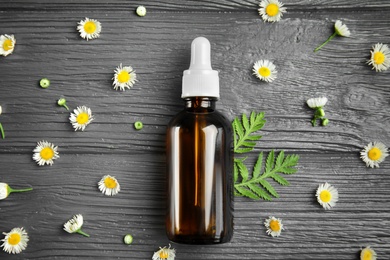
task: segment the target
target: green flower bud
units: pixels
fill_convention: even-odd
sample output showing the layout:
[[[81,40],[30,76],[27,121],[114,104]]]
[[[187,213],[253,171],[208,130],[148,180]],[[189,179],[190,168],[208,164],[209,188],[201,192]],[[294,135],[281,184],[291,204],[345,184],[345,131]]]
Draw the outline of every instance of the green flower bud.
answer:
[[[48,88],[50,85],[50,80],[46,78],[42,78],[40,81],[40,84],[41,88]]]
[[[145,16],[146,14],[146,8],[143,6],[138,6],[136,10],[136,14],[141,17]]]
[[[124,239],[124,243],[128,245],[132,244],[133,240],[133,239],[132,235],[128,234],[126,236],[125,234],[123,241]]]
[[[68,106],[66,104],[66,99],[64,98],[60,98],[57,102],[58,105],[61,106],[65,107],[68,111],[69,110]]]
[[[325,118],[323,118],[322,121],[322,126],[324,126],[328,125],[329,121],[329,119]]]
[[[137,130],[141,130],[143,127],[143,123],[140,121],[136,121],[134,124],[134,128]]]

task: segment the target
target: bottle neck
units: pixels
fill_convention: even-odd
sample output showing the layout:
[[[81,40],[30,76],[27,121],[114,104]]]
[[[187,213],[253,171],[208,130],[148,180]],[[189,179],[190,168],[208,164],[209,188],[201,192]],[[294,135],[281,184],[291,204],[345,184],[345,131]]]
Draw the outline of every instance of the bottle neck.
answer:
[[[185,106],[187,111],[194,112],[211,112],[215,111],[217,98],[209,97],[188,97],[186,98],[185,99]]]

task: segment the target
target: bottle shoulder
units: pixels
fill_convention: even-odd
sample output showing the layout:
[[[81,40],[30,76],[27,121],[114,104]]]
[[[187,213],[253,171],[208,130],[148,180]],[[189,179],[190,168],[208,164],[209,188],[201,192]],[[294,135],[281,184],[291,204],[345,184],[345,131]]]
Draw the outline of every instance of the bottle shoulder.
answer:
[[[213,110],[212,112],[202,113],[191,112],[184,109],[184,110],[175,115],[168,124],[168,128],[171,127],[190,127],[197,121],[201,122],[206,125],[214,125],[219,128],[223,128],[231,132],[231,123],[226,116],[217,110]]]

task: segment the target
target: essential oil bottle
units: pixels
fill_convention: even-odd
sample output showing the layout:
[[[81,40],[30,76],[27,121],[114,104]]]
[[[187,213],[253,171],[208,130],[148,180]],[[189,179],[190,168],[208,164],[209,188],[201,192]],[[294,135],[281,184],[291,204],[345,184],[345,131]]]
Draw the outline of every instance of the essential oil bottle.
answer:
[[[174,242],[192,244],[207,244],[222,243],[230,241],[233,235],[232,174],[233,163],[232,140],[233,134],[230,121],[216,110],[216,103],[219,98],[219,79],[218,72],[211,67],[210,43],[205,37],[199,37],[193,40],[191,47],[191,59],[190,68],[183,73],[182,97],[185,102],[184,110],[175,116],[168,125],[166,138],[167,156],[167,201],[166,230],[168,238]]]

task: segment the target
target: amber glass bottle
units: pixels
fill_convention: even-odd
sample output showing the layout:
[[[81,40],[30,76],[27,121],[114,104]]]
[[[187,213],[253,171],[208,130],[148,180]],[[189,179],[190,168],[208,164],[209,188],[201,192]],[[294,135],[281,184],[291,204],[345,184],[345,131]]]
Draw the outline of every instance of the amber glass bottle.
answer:
[[[218,72],[211,69],[211,65],[206,67],[207,62],[200,66],[195,66],[207,59],[210,64],[210,44],[206,38],[200,37],[194,40],[192,44],[191,68],[183,73],[183,92],[182,97],[185,101],[185,109],[173,118],[167,128],[167,204],[166,227],[168,238],[172,241],[181,243],[200,244],[222,243],[230,241],[233,233],[232,178],[233,159],[232,154],[232,131],[230,123],[223,115],[216,110],[216,102],[219,96]],[[192,82],[204,74],[209,81],[208,86],[195,86]],[[207,81],[197,80],[203,84]]]

